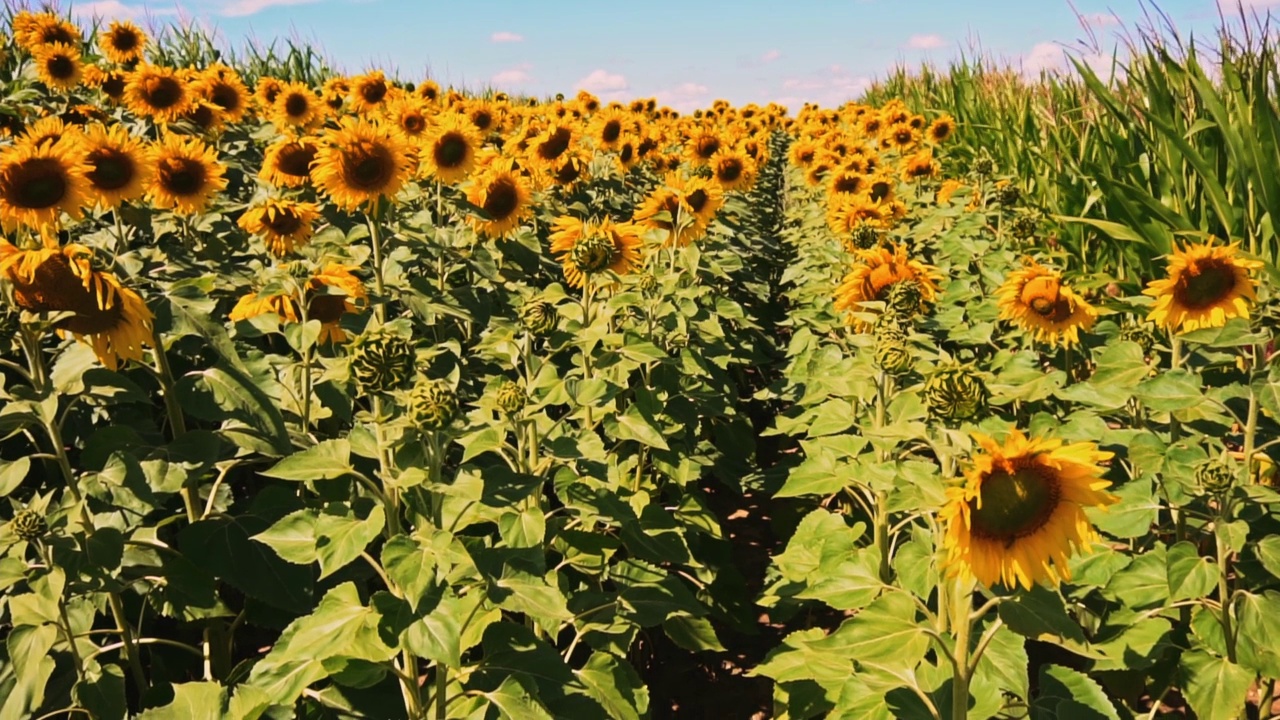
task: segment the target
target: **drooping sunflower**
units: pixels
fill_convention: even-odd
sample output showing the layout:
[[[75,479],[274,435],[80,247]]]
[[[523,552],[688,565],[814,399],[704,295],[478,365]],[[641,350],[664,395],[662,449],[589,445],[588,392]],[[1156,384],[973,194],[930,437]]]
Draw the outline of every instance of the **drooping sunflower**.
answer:
[[[349,211],[384,197],[393,198],[409,178],[410,149],[399,135],[383,125],[361,118],[343,118],[339,127],[327,132],[312,166],[312,178],[318,188],[322,190],[339,206]]]
[[[322,119],[324,106],[320,98],[307,86],[298,82],[289,82],[282,87],[271,107],[270,119],[277,127],[303,129],[310,128]]]
[[[152,148],[152,159],[155,165],[155,173],[147,188],[147,197],[155,207],[170,209],[181,215],[193,215],[204,210],[215,195],[226,187],[225,167],[217,158],[216,151],[198,138],[167,134]]]
[[[620,275],[629,273],[641,264],[642,227],[634,223],[616,223],[607,218],[598,224],[586,222],[571,216],[561,216],[552,224],[551,251],[559,256],[567,283],[573,287],[583,287],[587,277],[608,270]]]
[[[147,38],[144,32],[132,22],[116,20],[111,22],[106,32],[101,35],[98,40],[98,45],[104,56],[111,62],[123,65],[139,62],[142,60]]]
[[[1079,332],[1091,328],[1097,317],[1096,310],[1064,284],[1057,273],[1032,261],[1025,267],[1012,273],[997,291],[1001,319],[1012,321],[1039,341],[1069,346],[1079,342]]]
[[[526,181],[509,163],[497,161],[474,179],[467,193],[468,202],[483,209],[487,217],[470,216],[469,221],[479,232],[490,237],[502,237],[519,226],[522,220],[531,213],[530,190]]]
[[[1113,453],[1099,451],[1093,442],[1065,444],[1059,439],[1029,438],[1014,428],[1003,444],[979,433],[973,436],[984,452],[973,459],[962,486],[947,489],[948,502],[938,516],[945,527],[944,543],[949,574],[974,577],[986,587],[1000,583],[1011,589],[1019,585],[1029,590],[1037,583],[1070,579],[1068,561],[1073,553],[1088,552],[1099,537],[1084,512],[1087,507],[1105,507],[1119,500],[1104,490],[1112,484],[1103,478],[1101,463],[1111,458]]]
[[[376,70],[352,79],[352,91],[350,96],[351,106],[354,111],[359,114],[368,114],[380,109],[390,97],[393,88],[382,72]]]
[[[70,333],[78,340],[90,345],[103,365],[113,370],[117,368],[120,359],[142,361],[144,347],[151,345],[153,316],[140,296],[122,285],[113,274],[95,269],[91,251],[81,245],[70,244],[60,247],[47,247],[36,250],[18,250],[0,254],[0,274],[13,284],[15,302],[20,308],[37,313],[74,313],[54,323],[60,334]]]
[[[311,167],[319,150],[319,146],[313,138],[305,137],[293,139],[287,137],[276,141],[266,149],[259,177],[277,187],[299,187],[307,184],[310,180]]]
[[[452,184],[465,179],[474,167],[476,153],[481,144],[481,139],[474,127],[465,117],[454,113],[440,115],[437,123],[426,140],[421,158],[422,169],[424,174],[446,184]]]
[[[339,323],[345,313],[358,313],[367,301],[367,292],[362,281],[351,272],[357,268],[336,263],[329,263],[308,278],[304,290],[307,320],[320,320],[322,326],[319,342],[342,343],[348,338]],[[264,314],[275,314],[281,321],[295,323],[301,321],[303,316],[301,302],[297,293],[280,292],[268,294],[250,293],[242,297],[232,309],[228,319],[237,321]]]
[[[724,191],[750,190],[755,182],[756,169],[754,161],[743,151],[732,148],[723,148],[710,159],[710,164],[715,180]]]
[[[175,122],[190,110],[195,99],[195,95],[186,82],[174,69],[151,65],[142,65],[135,69],[128,77],[125,89],[124,98],[127,107],[135,114],[151,118],[158,122]]]
[[[142,142],[130,135],[126,127],[117,123],[108,127],[99,124],[88,126],[83,142],[86,162],[89,168],[86,174],[95,203],[102,208],[114,208],[127,201],[135,200],[143,195],[155,172],[154,160]]]
[[[1150,282],[1143,293],[1155,297],[1155,305],[1146,319],[1176,332],[1224,326],[1229,319],[1237,317],[1249,318],[1251,302],[1256,301],[1254,282],[1249,272],[1263,268],[1263,263],[1237,256],[1238,243],[1216,246],[1214,238],[1203,244],[1174,249],[1174,254],[1168,257],[1167,278]]]
[[[299,202],[286,199],[271,198],[247,211],[238,219],[238,225],[247,232],[262,237],[269,251],[277,257],[282,257],[305,244],[312,237],[314,220],[319,216],[319,207],[313,203]]]
[[[682,198],[685,205],[704,232],[719,211],[723,206],[725,201],[723,191],[714,181],[698,177],[691,177],[684,181],[682,187]]]
[[[37,73],[41,81],[50,88],[64,91],[73,89],[81,83],[82,75],[81,55],[78,48],[62,43],[51,43],[39,47],[34,53]]]
[[[74,218],[82,217],[82,206],[86,203],[89,184],[87,177],[88,168],[78,147],[61,143],[42,143],[20,142],[0,152],[0,226],[10,233],[24,226],[46,235],[57,228],[60,215],[64,212]]]
[[[936,269],[908,256],[906,249],[898,244],[892,248],[880,247],[858,250],[855,264],[836,291],[835,309],[848,312],[848,322],[859,332],[869,329],[872,323],[861,318],[857,314],[872,312],[869,308],[862,307],[864,302],[885,301],[892,285],[902,282],[915,284],[922,302],[934,302],[937,296]]]

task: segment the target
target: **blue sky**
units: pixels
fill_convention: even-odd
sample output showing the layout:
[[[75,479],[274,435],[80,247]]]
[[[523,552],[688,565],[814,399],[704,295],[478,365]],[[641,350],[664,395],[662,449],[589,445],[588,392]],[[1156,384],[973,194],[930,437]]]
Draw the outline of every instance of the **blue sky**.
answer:
[[[340,68],[353,73],[374,67],[397,71],[403,79],[416,80],[429,74],[440,81],[475,88],[484,84],[540,96],[585,88],[607,98],[653,97],[682,111],[704,106],[720,96],[735,103],[779,101],[794,108],[806,100],[832,105],[857,95],[869,82],[899,64],[942,63],[972,49],[1022,65],[1027,72],[1063,65],[1063,46],[1074,46],[1086,33],[1080,17],[1106,42],[1114,42],[1117,32],[1142,20],[1144,4],[1136,0],[1075,0],[1074,7],[1066,0],[819,0],[728,1],[654,0],[638,3],[573,0],[225,0],[63,0],[77,16],[127,17],[139,22],[193,21],[215,30],[222,45],[239,45],[247,39],[298,38],[318,44]],[[1159,6],[1182,32],[1210,33],[1218,25],[1219,3],[1233,7],[1242,0],[1160,0]],[[1280,0],[1243,0],[1251,12],[1280,11]]]

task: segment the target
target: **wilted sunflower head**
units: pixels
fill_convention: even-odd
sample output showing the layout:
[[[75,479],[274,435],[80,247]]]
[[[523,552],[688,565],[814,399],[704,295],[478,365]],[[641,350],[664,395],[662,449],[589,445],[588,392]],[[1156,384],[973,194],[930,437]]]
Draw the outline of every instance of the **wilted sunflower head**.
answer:
[[[1167,278],[1149,282],[1143,293],[1155,297],[1156,302],[1147,319],[1170,330],[1184,331],[1223,326],[1230,318],[1250,316],[1250,305],[1256,301],[1255,286],[1250,272],[1263,268],[1262,262],[1237,256],[1238,243],[1218,246],[1212,238],[1207,243],[1179,248],[1168,259]]]
[[[129,21],[116,20],[111,22],[106,32],[101,35],[98,41],[99,47],[106,58],[114,63],[125,65],[141,61],[147,41],[145,33],[136,25]]]
[[[917,284],[922,301],[931,303],[936,300],[937,286],[935,281],[937,270],[909,257],[904,246],[896,245],[892,248],[880,247],[857,251],[857,261],[836,292],[835,309],[847,312],[849,323],[860,332],[870,328],[870,322],[857,315],[871,311],[863,303],[886,301],[891,286],[900,282],[909,282]]]

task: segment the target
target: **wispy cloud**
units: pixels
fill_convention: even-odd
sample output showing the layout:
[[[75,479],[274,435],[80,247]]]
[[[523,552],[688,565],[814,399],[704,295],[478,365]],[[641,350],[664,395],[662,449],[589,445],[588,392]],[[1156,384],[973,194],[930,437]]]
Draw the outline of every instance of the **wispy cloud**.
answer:
[[[934,49],[942,47],[946,44],[945,40],[939,35],[935,34],[917,34],[910,37],[904,46],[908,49]]]
[[[527,83],[532,79],[531,71],[533,67],[531,63],[526,62],[501,71],[492,76],[491,83],[498,86],[510,87]]]
[[[320,0],[235,0],[222,6],[218,12],[221,16],[232,17],[242,17],[256,14],[268,8],[278,6],[293,6],[314,3]]]
[[[760,58],[761,62],[766,63],[770,63],[775,61],[782,57],[782,53],[775,48],[764,53]]]
[[[837,63],[807,76],[787,78],[782,86],[786,93],[775,101],[791,107],[805,101],[815,101],[825,106],[834,106],[857,97],[867,90],[873,82],[869,76],[856,75]]]
[[[619,93],[629,90],[629,83],[623,74],[611,73],[603,69],[597,69],[578,81],[575,88],[598,94]]]
[[[659,104],[669,106],[681,112],[688,112],[705,105],[710,91],[708,86],[694,82],[685,82],[674,87],[658,91],[654,95]]]
[[[524,40],[524,36],[520,34],[508,31],[499,31],[493,33],[490,37],[490,41],[494,43],[510,43],[521,42]]]
[[[96,1],[76,4],[71,7],[72,16],[84,18],[123,19],[135,19],[153,16],[177,15],[177,10],[173,7],[162,7],[158,8],[146,5],[129,5],[116,0],[94,0]]]

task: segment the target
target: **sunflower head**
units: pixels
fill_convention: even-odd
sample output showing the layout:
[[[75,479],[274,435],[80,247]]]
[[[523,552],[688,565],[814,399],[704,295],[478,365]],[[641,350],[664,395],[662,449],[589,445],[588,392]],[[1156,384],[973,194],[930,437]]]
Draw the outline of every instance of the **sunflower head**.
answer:
[[[249,233],[262,237],[271,253],[277,257],[283,257],[308,241],[312,234],[313,224],[319,213],[319,208],[315,204],[284,199],[270,198],[263,203],[254,207],[244,213],[238,221],[238,225]]]
[[[1112,505],[1118,499],[1104,491],[1111,483],[1101,478],[1104,470],[1099,464],[1111,458],[1111,453],[1098,451],[1094,443],[1065,444],[1055,439],[1029,439],[1015,428],[1003,445],[984,435],[973,435],[983,452],[974,458],[962,485],[948,489],[948,502],[940,514],[945,534],[946,565],[950,574],[973,577],[988,587],[1000,583],[1009,588],[1020,585],[1028,590],[1037,583],[1069,579],[1068,559],[1075,552],[1087,552],[1098,537],[1085,513],[1086,508]]]
[[[531,212],[529,188],[524,178],[508,165],[499,161],[475,179],[468,193],[468,202],[484,210],[485,218],[472,217],[472,223],[481,233],[491,237],[501,237],[518,227],[524,217]]]
[[[118,207],[121,203],[141,197],[154,175],[154,165],[152,157],[139,140],[131,136],[123,125],[115,124],[108,127],[95,123],[87,129],[83,142],[88,170],[86,175],[97,203],[101,208]]]
[[[142,65],[129,74],[125,88],[124,99],[129,109],[137,115],[149,117],[158,122],[175,122],[186,114],[191,108],[195,99],[195,94],[175,69],[151,65]]]
[[[311,167],[318,153],[319,146],[315,139],[308,137],[293,139],[285,137],[267,147],[258,177],[278,187],[299,187],[308,183],[310,179]]]
[[[898,301],[904,305],[918,298],[917,309],[920,303],[931,303],[936,299],[937,287],[935,280],[937,270],[909,257],[903,245],[891,248],[879,247],[857,251],[858,260],[837,289],[835,308],[849,313],[849,321],[858,331],[868,330],[871,324],[857,316],[870,310],[863,305],[870,302],[887,302],[890,292],[902,293]],[[917,287],[892,290],[893,285],[904,283]]]
[[[352,107],[358,114],[368,114],[380,108],[390,98],[393,89],[391,84],[381,71],[373,71],[352,80],[352,89],[350,98]]]
[[[312,172],[313,181],[339,206],[350,211],[383,198],[393,198],[408,179],[410,158],[409,149],[400,136],[384,126],[359,118],[344,118],[340,126],[326,135],[327,142],[317,152]]]
[[[82,79],[82,63],[79,49],[63,43],[51,43],[40,47],[34,52],[38,76],[50,88],[64,91],[72,89],[79,85]]]
[[[1079,342],[1079,331],[1091,329],[1097,317],[1096,310],[1062,282],[1058,274],[1032,261],[1024,268],[1013,272],[997,291],[1001,319],[1011,321],[1040,341],[1068,346]]]
[[[29,509],[23,509],[16,513],[10,523],[11,530],[16,537],[25,542],[35,542],[42,539],[48,534],[49,528],[44,516],[40,513]]]
[[[465,179],[475,167],[476,154],[482,142],[479,134],[466,118],[455,113],[441,115],[436,126],[426,138],[421,159],[423,171],[428,175],[443,183],[452,184]]]
[[[926,134],[930,141],[936,144],[940,144],[946,141],[954,134],[955,128],[955,120],[949,115],[944,115],[934,120],[927,129]]]
[[[929,377],[923,391],[924,398],[931,413],[937,417],[953,422],[973,419],[981,413],[986,407],[989,395],[985,381],[974,367],[957,363],[939,366]]]
[[[155,173],[147,192],[152,203],[158,207],[174,210],[178,214],[191,215],[201,212],[216,194],[226,187],[225,167],[218,161],[215,150],[198,138],[166,134],[162,141],[154,147],[152,157],[155,167]]]
[[[495,393],[495,401],[498,408],[505,414],[509,416],[518,416],[527,404],[527,395],[523,387],[515,381],[507,380],[499,385]]]
[[[116,20],[111,22],[106,32],[101,35],[98,41],[99,47],[107,59],[114,63],[125,65],[136,63],[142,60],[147,40],[145,33],[133,22]]]
[[[350,370],[357,383],[364,392],[387,393],[401,386],[412,376],[416,360],[416,354],[412,341],[387,326],[365,331],[351,344],[349,354]]]
[[[57,228],[61,214],[65,212],[74,219],[81,216],[89,185],[87,177],[88,168],[78,147],[59,142],[45,142],[36,144],[26,140],[0,151],[0,225],[11,233],[23,225],[45,235]]]
[[[1197,483],[1206,493],[1214,495],[1223,495],[1230,491],[1235,482],[1238,472],[1237,468],[1228,460],[1224,458],[1211,458],[1200,463],[1195,469],[1194,476]]]
[[[1183,331],[1224,326],[1229,319],[1237,317],[1249,318],[1251,304],[1256,301],[1255,286],[1250,273],[1263,267],[1261,262],[1237,256],[1238,244],[1218,245],[1212,239],[1206,243],[1177,249],[1168,260],[1167,278],[1150,282],[1143,292],[1157,299],[1147,319],[1170,330]]]
[[[438,431],[446,428],[458,413],[459,407],[457,394],[446,380],[428,380],[417,382],[408,394],[406,403],[410,421],[420,429],[428,431]]]
[[[559,321],[559,314],[555,306],[550,303],[539,300],[531,300],[524,303],[519,310],[519,316],[522,324],[532,335],[543,336],[548,335],[555,330]]]
[[[585,274],[594,274],[605,270],[614,262],[617,251],[613,243],[612,239],[601,234],[594,234],[581,239],[575,243],[569,254],[569,261]]]
[[[881,333],[876,335],[876,341],[874,349],[874,361],[886,372],[893,375],[905,374],[911,370],[914,360],[904,336],[897,333]]]

